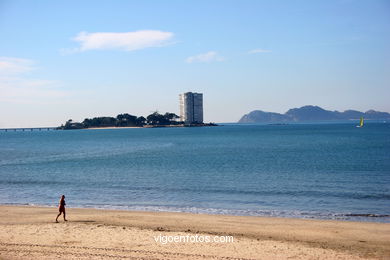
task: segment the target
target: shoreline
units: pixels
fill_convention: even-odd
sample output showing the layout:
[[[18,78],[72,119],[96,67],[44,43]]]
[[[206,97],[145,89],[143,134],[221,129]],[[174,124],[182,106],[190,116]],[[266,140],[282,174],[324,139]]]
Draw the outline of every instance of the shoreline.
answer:
[[[108,127],[99,127],[83,128],[79,130],[90,130],[107,129],[133,129],[157,128],[164,128],[181,127],[186,127],[183,125],[164,125],[160,126],[142,126],[124,127],[114,127],[116,126]],[[72,129],[63,129],[66,130],[74,130]]]
[[[143,129],[152,128],[176,128],[195,127],[207,127],[222,126],[214,123],[204,123],[202,124],[191,124],[187,125],[183,124],[173,125],[154,125],[134,126],[118,126],[96,127],[83,128],[65,129],[56,129],[59,130],[89,130],[108,129],[135,129],[139,128]]]
[[[91,130],[106,129],[127,129],[140,128],[144,128],[142,127],[93,127],[89,128],[84,128],[79,130]],[[68,129],[71,130],[73,129]]]
[[[230,216],[243,217],[254,217],[271,218],[294,219],[328,221],[354,222],[369,223],[381,223],[390,224],[390,214],[362,213],[336,213],[329,215],[308,215],[308,212],[305,212],[301,215],[282,215],[272,214],[274,215],[266,214],[242,214],[231,211],[227,212],[208,210],[205,208],[198,208],[198,210],[193,211],[180,208],[175,209],[163,208],[154,208],[142,207],[136,208],[114,207],[88,207],[77,205],[79,206],[69,207],[69,209],[102,210],[106,210],[130,212],[148,212],[157,213],[161,212],[170,213],[180,213],[200,215]],[[0,204],[0,206],[23,207],[53,208],[58,206],[51,204],[40,204],[36,203],[32,204],[27,203],[23,204],[13,203],[6,203],[4,204]]]
[[[47,254],[52,258],[54,253],[48,253],[46,248],[57,245],[79,247],[86,257],[91,256],[92,252],[99,251],[95,245],[119,255],[123,253],[128,256],[135,256],[141,258],[148,258],[144,254],[165,252],[167,257],[159,254],[158,258],[169,259],[183,258],[194,259],[213,259],[223,257],[235,257],[251,259],[266,258],[278,256],[282,259],[290,257],[297,259],[368,259],[384,259],[390,257],[390,224],[386,223],[361,222],[328,220],[317,220],[264,217],[217,215],[164,212],[134,211],[68,208],[67,213],[68,222],[64,223],[61,216],[59,224],[53,222],[57,213],[57,208],[51,207],[21,206],[10,206],[0,205],[0,258],[16,258],[28,250],[31,258],[41,258]],[[190,234],[227,235],[234,237],[235,242],[230,244],[174,244],[162,245],[155,242],[152,237],[159,234],[168,235],[182,234],[186,235]],[[114,241],[108,234],[114,230],[122,234]],[[136,239],[141,251],[134,251],[133,239]],[[30,250],[35,242],[36,251]],[[60,234],[70,234],[62,238]],[[80,236],[71,236],[75,232]],[[284,251],[285,246],[290,249]]]

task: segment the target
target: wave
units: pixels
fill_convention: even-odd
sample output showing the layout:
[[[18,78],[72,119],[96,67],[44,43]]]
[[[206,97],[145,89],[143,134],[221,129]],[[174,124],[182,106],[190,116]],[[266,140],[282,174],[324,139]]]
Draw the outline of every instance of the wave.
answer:
[[[0,180],[0,184],[11,185],[25,185],[23,184],[32,185],[55,185],[60,184],[62,185],[71,184],[71,182],[62,181],[58,181],[36,180]]]
[[[345,216],[352,217],[380,217],[378,218],[383,217],[390,217],[390,215],[388,214],[377,214],[365,213],[361,214],[357,213],[354,213],[350,214],[345,214]]]
[[[171,188],[156,186],[141,186],[117,185],[107,185],[110,190],[125,190],[129,192],[132,191],[155,191],[163,193],[179,193],[183,194],[194,193],[215,194],[238,195],[245,195],[263,197],[281,196],[296,197],[323,198],[336,198],[362,200],[390,200],[390,194],[377,192],[376,193],[340,191],[335,192],[333,191],[295,190],[254,190],[224,189],[190,188],[192,187],[184,188]],[[0,184],[5,185],[21,185],[25,184],[40,185],[44,185],[42,186],[59,184],[62,185],[70,184],[74,183],[62,180],[0,180]],[[102,188],[100,181],[95,183],[88,183],[88,187],[93,188],[95,184],[98,188]]]
[[[376,200],[381,199],[386,200],[390,200],[390,193],[369,193],[365,192],[365,193],[342,191],[326,191],[304,190],[253,190],[225,189],[189,188],[169,188],[156,186],[152,187],[148,186],[133,187],[125,185],[114,185],[109,188],[116,189],[125,189],[129,191],[155,191],[171,193],[173,192],[182,193],[197,193],[201,192],[207,194],[216,194],[239,195],[269,196],[279,196],[306,197],[325,198],[332,197],[336,198],[363,199],[369,199]]]

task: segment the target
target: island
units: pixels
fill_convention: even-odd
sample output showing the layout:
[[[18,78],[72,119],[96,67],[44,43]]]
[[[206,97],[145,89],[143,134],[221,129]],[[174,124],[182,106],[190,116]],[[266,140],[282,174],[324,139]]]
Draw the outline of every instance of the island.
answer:
[[[214,123],[196,123],[186,124],[185,122],[181,121],[179,116],[174,113],[168,112],[164,114],[157,113],[157,111],[145,117],[141,116],[137,116],[126,113],[117,115],[116,117],[106,117],[108,116],[101,117],[87,118],[80,122],[76,122],[71,119],[67,120],[65,124],[63,124],[56,129],[61,130],[84,129],[109,128],[126,128],[133,127],[142,128],[165,127],[191,127],[214,126],[218,125]]]

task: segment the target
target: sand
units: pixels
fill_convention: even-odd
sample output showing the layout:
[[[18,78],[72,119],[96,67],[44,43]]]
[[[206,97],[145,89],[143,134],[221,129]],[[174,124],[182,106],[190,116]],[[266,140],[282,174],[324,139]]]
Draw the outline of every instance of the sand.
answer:
[[[133,126],[129,127],[117,127],[114,126],[110,127],[96,127],[84,128],[80,130],[94,130],[109,129],[127,129],[140,128],[144,128],[142,127]]]
[[[390,259],[390,224],[358,222],[291,219],[284,218],[248,217],[233,216],[154,212],[142,212],[67,208],[68,222],[64,222],[61,216],[59,224],[54,222],[58,208],[21,206],[0,206],[0,259]],[[204,237],[226,236],[233,236],[233,242],[225,243],[175,242],[164,244],[154,239],[160,236]]]

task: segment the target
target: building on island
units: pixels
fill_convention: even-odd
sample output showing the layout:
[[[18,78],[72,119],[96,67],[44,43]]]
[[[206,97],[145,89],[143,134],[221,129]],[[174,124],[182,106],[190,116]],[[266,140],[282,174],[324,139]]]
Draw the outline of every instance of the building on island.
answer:
[[[199,124],[203,123],[203,94],[201,93],[197,93],[187,92],[179,95],[180,105],[180,119],[186,123],[184,124]]]

